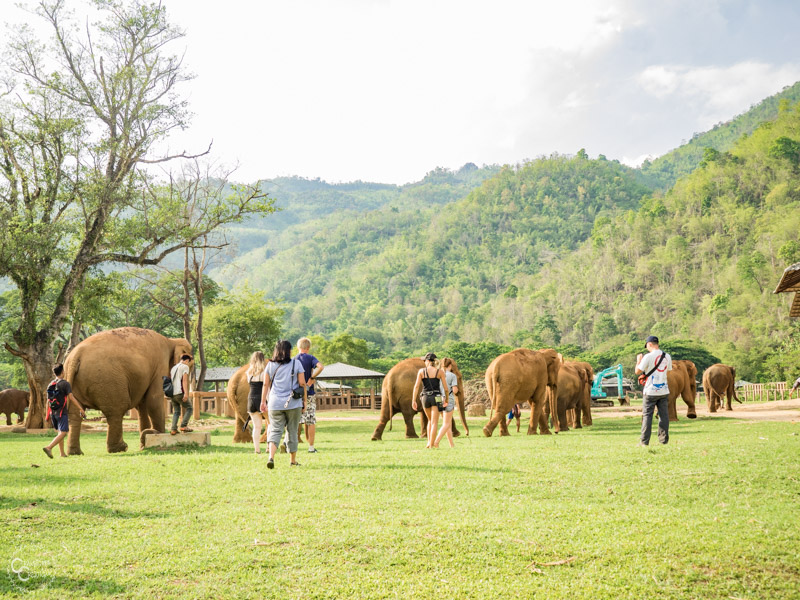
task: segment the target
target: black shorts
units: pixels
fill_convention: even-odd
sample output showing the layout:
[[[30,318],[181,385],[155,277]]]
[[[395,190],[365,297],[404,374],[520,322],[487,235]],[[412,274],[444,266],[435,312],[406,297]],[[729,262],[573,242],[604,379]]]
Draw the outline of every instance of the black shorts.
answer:
[[[260,407],[261,401],[260,397],[256,398],[248,397],[248,412],[253,413],[260,412]]]
[[[423,399],[423,407],[428,408],[437,407],[441,412],[442,408],[442,404],[441,399],[435,396],[429,396],[424,393],[422,397]]]

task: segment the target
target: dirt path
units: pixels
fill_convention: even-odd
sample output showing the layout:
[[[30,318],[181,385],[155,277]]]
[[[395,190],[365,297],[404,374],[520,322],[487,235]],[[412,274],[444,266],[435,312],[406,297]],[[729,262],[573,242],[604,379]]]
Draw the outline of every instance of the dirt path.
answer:
[[[709,413],[706,405],[702,403],[696,406],[698,417],[729,418],[754,421],[769,421],[800,422],[800,397],[795,399],[758,403],[747,403],[739,404],[734,402],[732,411],[723,410],[716,413]],[[592,408],[592,416],[598,418],[611,418],[628,416],[642,412],[640,407],[621,406],[608,408]],[[677,404],[678,416],[682,419],[686,417],[686,406],[680,398]]]

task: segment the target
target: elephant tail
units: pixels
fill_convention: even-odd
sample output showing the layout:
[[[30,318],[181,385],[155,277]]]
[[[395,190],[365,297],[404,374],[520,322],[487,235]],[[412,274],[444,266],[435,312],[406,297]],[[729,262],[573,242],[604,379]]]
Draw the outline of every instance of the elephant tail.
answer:
[[[738,403],[742,403],[742,402],[739,398],[736,392],[735,383],[733,386],[733,396],[732,396]]]
[[[390,431],[392,431],[393,404],[392,391],[392,385],[387,383],[385,378],[382,391],[382,417],[385,416],[388,421]]]

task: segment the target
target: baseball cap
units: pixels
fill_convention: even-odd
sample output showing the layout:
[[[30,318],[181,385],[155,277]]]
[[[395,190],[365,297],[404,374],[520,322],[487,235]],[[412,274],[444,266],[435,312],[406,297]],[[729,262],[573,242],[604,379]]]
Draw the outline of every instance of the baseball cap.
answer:
[[[653,342],[651,343],[659,344],[659,340],[657,336],[651,336],[653,335],[646,337],[645,345],[645,349],[647,344]]]

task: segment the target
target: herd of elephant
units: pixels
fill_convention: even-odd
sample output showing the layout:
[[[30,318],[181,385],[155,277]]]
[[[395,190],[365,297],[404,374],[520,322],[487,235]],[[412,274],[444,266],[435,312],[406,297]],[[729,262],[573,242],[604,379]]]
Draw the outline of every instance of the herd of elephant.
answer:
[[[483,434],[490,437],[499,424],[501,436],[509,435],[506,417],[515,404],[529,403],[531,409],[527,434],[549,434],[548,417],[554,413],[553,430],[559,432],[592,424],[591,405],[591,389],[594,378],[594,370],[588,362],[566,361],[553,349],[534,350],[517,349],[497,357],[488,367],[484,377],[491,406],[490,420],[483,428]],[[387,422],[390,427],[393,414],[402,413],[405,422],[407,438],[417,438],[413,420],[416,412],[421,412],[421,431],[426,432],[427,419],[424,412],[412,410],[412,396],[416,374],[423,365],[422,359],[411,358],[400,362],[388,372],[383,382],[381,416],[378,424],[372,435],[372,440],[381,440]],[[695,402],[697,393],[696,378],[698,369],[691,360],[674,360],[672,370],[668,372],[669,404],[669,421],[678,421],[676,402],[680,396],[687,405],[687,418],[696,418]],[[723,399],[727,396],[727,410],[731,410],[731,398],[738,400],[735,391],[735,368],[715,363],[704,372],[703,384],[708,400],[710,413],[723,406]],[[463,425],[467,428],[464,412],[464,397],[461,373],[455,364],[453,370],[458,379],[457,401]]]
[[[85,408],[100,410],[108,421],[107,450],[112,453],[128,450],[123,438],[122,418],[130,409],[137,409],[141,446],[148,434],[165,432],[164,398],[161,380],[184,354],[192,354],[191,344],[185,339],[169,339],[152,330],[128,327],[97,333],[78,344],[70,353],[64,365],[64,378],[71,383],[74,396]],[[487,437],[500,425],[500,435],[509,435],[505,416],[515,404],[529,403],[532,409],[527,433],[549,433],[547,413],[553,414],[553,428],[557,432],[592,424],[590,389],[594,375],[591,365],[584,362],[564,361],[562,356],[552,349],[538,350],[518,349],[498,356],[489,366],[484,377],[491,404],[491,416],[483,431]],[[412,394],[417,373],[424,363],[419,357],[402,360],[388,372],[383,381],[380,420],[372,435],[372,440],[379,440],[394,414],[402,414],[406,427],[406,438],[418,438],[413,424],[415,413],[420,412],[423,432],[428,428],[424,411],[412,410]],[[668,375],[670,420],[677,420],[676,399],[680,395],[688,406],[687,417],[696,418],[695,406],[697,369],[691,361],[675,360]],[[731,398],[737,399],[734,388],[735,368],[719,364],[709,367],[702,376],[711,413],[727,399],[727,410],[731,410]],[[236,415],[234,442],[251,442],[253,437],[246,429],[248,384],[245,375],[246,367],[240,367],[229,381],[226,395]],[[5,413],[10,426],[10,412],[16,412],[21,418],[25,408],[18,403],[27,392],[7,390],[0,392],[0,413]],[[67,453],[71,455],[82,454],[80,444],[81,418],[77,411],[70,411]],[[469,432],[465,414],[464,386],[459,368],[454,364],[453,369],[458,381],[457,403],[464,430]],[[453,420],[453,436],[461,435]]]

